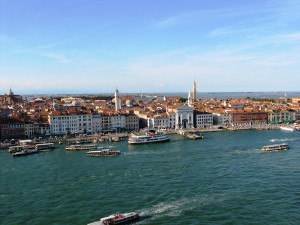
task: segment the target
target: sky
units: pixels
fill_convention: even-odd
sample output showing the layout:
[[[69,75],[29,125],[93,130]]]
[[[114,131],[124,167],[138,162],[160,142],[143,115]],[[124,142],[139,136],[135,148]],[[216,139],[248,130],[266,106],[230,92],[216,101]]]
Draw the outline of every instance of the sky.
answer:
[[[118,86],[120,93],[140,93],[187,92],[192,90],[193,83],[196,79],[198,92],[288,91],[299,91],[300,73],[300,0],[253,0],[249,1],[233,0],[74,0],[0,0],[0,94],[7,93],[11,88],[15,94],[69,94],[92,93],[113,93]]]

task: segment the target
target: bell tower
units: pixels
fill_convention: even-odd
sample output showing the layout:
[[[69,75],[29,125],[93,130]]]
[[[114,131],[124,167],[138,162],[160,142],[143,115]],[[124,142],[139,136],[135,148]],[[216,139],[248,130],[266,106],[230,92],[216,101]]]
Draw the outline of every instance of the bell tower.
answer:
[[[193,89],[193,93],[192,100],[193,98],[193,103],[197,101],[197,89],[196,80],[194,80]]]

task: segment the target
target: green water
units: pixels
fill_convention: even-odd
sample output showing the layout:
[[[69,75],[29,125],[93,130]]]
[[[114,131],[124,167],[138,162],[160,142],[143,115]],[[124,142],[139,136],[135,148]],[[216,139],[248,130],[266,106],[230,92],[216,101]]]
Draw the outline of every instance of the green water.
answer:
[[[126,142],[112,143],[113,147],[122,151],[122,156],[102,158],[86,156],[84,151],[78,152],[66,152],[63,146],[59,146],[56,150],[28,156],[14,158],[5,151],[0,151],[0,223],[9,225],[18,224],[42,225],[51,224],[63,225],[68,224],[86,224],[97,220],[102,217],[118,212],[126,212],[135,211],[141,214],[142,218],[137,224],[263,224],[300,224],[300,132],[285,132],[277,130],[275,131],[250,131],[207,133],[204,140],[186,140],[179,136],[172,135],[170,143],[130,146]],[[276,143],[286,143],[290,145],[290,150],[282,152],[269,152],[265,153],[260,150],[262,146]],[[111,144],[106,143],[98,146],[106,146]]]

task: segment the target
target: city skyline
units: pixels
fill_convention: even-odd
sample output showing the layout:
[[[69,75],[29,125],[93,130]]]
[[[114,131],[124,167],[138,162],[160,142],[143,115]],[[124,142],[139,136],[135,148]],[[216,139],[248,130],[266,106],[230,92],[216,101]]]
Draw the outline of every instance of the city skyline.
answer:
[[[297,0],[258,1],[244,2],[215,0],[210,2],[202,1],[98,1],[92,0],[87,2],[78,0],[56,2],[31,0],[23,2],[0,0],[1,25],[0,34],[1,55],[0,76],[0,92],[5,93],[11,88],[15,93],[26,94],[67,94],[90,93],[112,93],[117,85],[123,93],[156,92],[187,92],[192,89],[191,81],[196,80],[198,92],[281,91],[299,91],[298,84],[300,68],[300,4]]]

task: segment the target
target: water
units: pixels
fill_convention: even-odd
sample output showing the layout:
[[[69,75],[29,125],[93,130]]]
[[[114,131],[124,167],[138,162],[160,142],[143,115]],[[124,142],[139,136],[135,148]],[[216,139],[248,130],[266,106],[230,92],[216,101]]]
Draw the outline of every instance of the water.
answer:
[[[161,224],[266,224],[300,224],[300,132],[286,132],[279,130],[272,131],[250,131],[206,133],[204,140],[185,140],[180,136],[172,135],[169,143],[135,146],[130,146],[125,142],[113,143],[114,147],[125,153],[120,156],[103,158],[87,157],[84,152],[66,152],[62,146],[54,151],[42,153],[25,157],[14,158],[5,151],[0,151],[0,223],[12,225],[17,224],[43,225],[50,224],[86,224],[113,213],[135,211],[141,213],[143,219],[135,224]],[[282,152],[261,152],[261,146],[275,143],[286,143],[290,145],[290,150]]]
[[[197,97],[201,99],[205,99],[218,98],[222,99],[235,98],[248,98],[246,97],[255,98],[285,98],[285,94],[288,98],[298,97],[300,96],[300,92],[299,91],[296,91],[292,92],[197,92]],[[184,98],[188,98],[188,91],[187,92],[183,92],[161,93],[144,93],[145,95],[172,96],[180,96]],[[46,94],[42,94],[44,95],[24,95],[24,97],[27,97],[27,100],[31,100],[36,97],[48,97],[55,96],[57,95]],[[57,96],[65,96],[63,97],[72,96],[87,96],[92,94],[80,94],[76,95],[72,94],[61,94]],[[121,93],[121,95],[139,95],[142,93]],[[101,95],[114,96],[114,93],[102,93]],[[95,93],[94,95],[99,95],[99,94]]]

